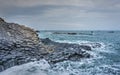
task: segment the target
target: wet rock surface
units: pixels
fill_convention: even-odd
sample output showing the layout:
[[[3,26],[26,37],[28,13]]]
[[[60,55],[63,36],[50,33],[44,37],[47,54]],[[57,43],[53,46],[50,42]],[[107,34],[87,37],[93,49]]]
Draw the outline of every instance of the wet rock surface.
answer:
[[[45,59],[49,61],[51,63],[55,63],[60,62],[66,60],[78,61],[82,58],[90,58],[90,56],[92,56],[85,51],[92,50],[90,46],[81,45],[75,44],[61,43],[56,42],[52,41],[48,38],[44,39],[40,39],[42,40],[40,41],[46,45],[53,46],[52,48],[54,48],[50,50],[47,52],[51,52],[46,56],[45,55]]]
[[[85,45],[72,44],[64,43],[60,43],[52,41],[48,38],[44,39],[39,39],[38,35],[37,34],[33,29],[20,25],[13,23],[9,23],[5,22],[1,17],[0,20],[0,71],[2,71],[6,69],[16,65],[20,65],[31,61],[35,61],[38,60],[43,59],[47,60],[50,64],[55,64],[53,63],[61,62],[66,60],[77,61],[81,60],[81,58],[89,58],[92,56],[86,51],[90,51],[93,49],[89,46]]]

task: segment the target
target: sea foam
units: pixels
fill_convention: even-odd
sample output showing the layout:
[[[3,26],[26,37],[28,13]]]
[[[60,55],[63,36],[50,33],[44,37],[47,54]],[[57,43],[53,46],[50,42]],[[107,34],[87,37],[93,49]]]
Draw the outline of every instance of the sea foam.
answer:
[[[0,73],[0,75],[48,75],[43,71],[49,68],[50,66],[47,61],[43,59],[43,60],[32,62],[18,66],[15,66],[4,71]]]

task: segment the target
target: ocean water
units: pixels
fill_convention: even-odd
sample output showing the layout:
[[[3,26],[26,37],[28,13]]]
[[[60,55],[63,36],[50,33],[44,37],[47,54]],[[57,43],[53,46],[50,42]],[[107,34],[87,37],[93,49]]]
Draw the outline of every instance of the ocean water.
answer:
[[[53,66],[50,66],[47,61],[43,59],[39,61],[32,62],[18,66],[15,66],[4,71],[0,73],[0,75],[120,75],[120,31],[85,31],[41,31],[39,34],[40,38],[49,38],[54,41],[64,43],[68,43],[83,44],[87,45],[92,46],[96,43],[100,43],[102,47],[92,48],[92,51],[87,51],[94,57],[87,59],[81,59],[81,61],[75,61],[77,62],[70,61],[66,61],[58,63]],[[69,33],[67,32],[72,32],[77,33],[76,35],[64,34],[65,33]],[[55,32],[64,33],[62,34],[55,34]]]

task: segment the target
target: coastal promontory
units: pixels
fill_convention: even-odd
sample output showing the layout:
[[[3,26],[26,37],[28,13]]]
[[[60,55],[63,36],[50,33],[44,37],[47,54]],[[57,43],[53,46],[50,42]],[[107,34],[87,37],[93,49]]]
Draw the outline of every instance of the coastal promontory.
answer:
[[[53,64],[64,61],[68,60],[73,61],[78,61],[82,59],[80,58],[89,58],[92,56],[86,51],[92,51],[92,49],[91,47],[87,45],[71,44],[67,43],[63,43],[55,42],[48,38],[44,39],[40,38],[35,30],[30,28],[23,25],[21,25],[14,23],[9,23],[4,20],[5,19],[0,18],[0,71],[6,70],[6,69],[14,66],[23,64],[29,62],[35,61],[39,61],[41,59],[45,59],[49,64]]]

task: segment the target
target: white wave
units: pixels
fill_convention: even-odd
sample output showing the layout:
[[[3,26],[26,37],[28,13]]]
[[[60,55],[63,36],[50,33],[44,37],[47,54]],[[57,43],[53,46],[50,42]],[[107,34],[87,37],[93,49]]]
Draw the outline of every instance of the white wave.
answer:
[[[102,63],[103,59],[104,59],[106,58],[98,53],[103,52],[103,53],[108,52],[110,52],[109,48],[106,46],[110,44],[104,44],[103,42],[99,42],[83,41],[80,40],[78,41],[70,40],[72,41],[65,40],[63,41],[57,41],[55,42],[66,43],[70,43],[84,45],[88,45],[92,47],[96,45],[96,43],[99,43],[101,46],[100,47],[92,48],[94,50],[90,51],[87,52],[94,56],[93,58],[85,59],[83,59],[79,62],[66,61],[55,64],[53,67],[50,66],[47,61],[43,59],[43,60],[32,62],[18,66],[15,66],[4,71],[0,73],[0,75],[115,75],[113,74],[108,72],[109,70],[114,72],[118,75],[120,74],[118,73],[120,68],[120,66],[117,65],[117,67],[113,65],[114,66],[110,65],[106,65],[105,63]],[[102,61],[100,60],[101,58],[102,60]]]
[[[0,73],[0,75],[48,75],[43,71],[49,68],[50,66],[47,61],[46,62],[43,58],[43,60],[32,62],[18,66],[15,66],[4,71]]]
[[[17,66],[16,66],[9,68],[6,70],[0,73],[0,75],[68,75],[70,74],[64,71],[60,72],[62,71],[56,71],[52,70],[50,66],[47,61],[43,59],[44,60],[36,61],[32,62]]]
[[[114,45],[110,43],[96,42],[89,41],[79,40],[74,41],[76,40],[52,40],[60,43],[68,43],[73,44],[86,45],[91,47],[93,51],[104,52],[108,53],[106,52],[111,53],[113,53],[113,51],[109,50],[110,46],[110,45]]]
[[[94,62],[98,59],[91,59],[85,60],[87,59],[83,60],[82,60],[79,62],[66,61],[59,63],[56,64],[54,68],[53,66],[53,70],[56,71],[61,71],[62,73],[62,71],[67,73],[67,75],[120,75],[120,71],[118,70],[120,70],[120,66],[113,65],[105,64],[99,61],[99,63]]]
[[[102,49],[103,47],[104,49],[105,45],[103,42],[94,42],[88,41],[78,40],[74,41],[76,40],[69,40],[71,41],[67,40],[56,40],[56,42],[63,43],[78,44],[83,45],[88,45],[92,47],[97,44],[100,44]],[[54,41],[55,41],[55,40],[54,39]]]
[[[43,60],[32,62],[28,63],[18,66],[13,67],[6,70],[0,73],[0,75],[115,75],[111,73],[113,72],[110,73],[107,71],[111,70],[117,74],[118,75],[119,75],[119,72],[120,66],[116,65],[106,65],[99,60],[100,59],[104,59],[102,58],[91,58],[89,59],[83,59],[80,61],[73,62],[71,61],[66,61],[58,63],[51,67],[46,60],[43,59]],[[97,62],[95,61],[99,61],[99,63]],[[104,71],[106,72],[108,73],[104,73]]]
[[[90,42],[91,41],[87,41],[79,40],[80,41],[76,40],[78,41],[72,40],[53,40],[60,43],[71,43],[75,44],[86,43]]]

